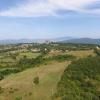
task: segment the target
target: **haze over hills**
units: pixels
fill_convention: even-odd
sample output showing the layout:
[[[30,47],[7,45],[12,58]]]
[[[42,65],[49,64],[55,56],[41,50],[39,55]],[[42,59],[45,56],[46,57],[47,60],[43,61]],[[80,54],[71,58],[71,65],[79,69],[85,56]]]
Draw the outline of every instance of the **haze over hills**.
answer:
[[[72,39],[64,41],[61,42],[66,43],[75,43],[88,44],[98,44],[99,46],[100,42],[100,39],[87,38],[75,38],[77,39]]]
[[[43,43],[47,41],[54,42],[59,42],[57,41],[61,42],[59,41],[64,41],[72,39],[72,37],[59,37],[61,38],[57,38],[43,39],[8,39],[0,40],[0,44],[13,44],[26,43]]]
[[[59,38],[45,39],[12,39],[0,40],[0,44],[13,44],[26,43],[45,43],[47,41],[51,42],[55,42],[68,43],[75,43],[88,44],[100,44],[100,39],[86,38],[80,38],[66,37],[59,37]]]
[[[45,40],[35,39],[37,40],[33,39],[6,39],[4,40],[0,40],[0,44],[16,44],[23,43],[27,43],[40,42],[38,43],[42,42],[41,43]]]

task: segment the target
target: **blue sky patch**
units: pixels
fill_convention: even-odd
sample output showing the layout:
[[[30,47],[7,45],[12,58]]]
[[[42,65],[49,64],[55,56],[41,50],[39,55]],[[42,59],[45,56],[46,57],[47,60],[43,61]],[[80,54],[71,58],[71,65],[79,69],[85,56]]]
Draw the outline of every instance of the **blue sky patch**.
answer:
[[[96,2],[94,2],[98,0],[56,0],[0,0],[0,39],[9,39],[32,38],[49,38],[69,36],[74,37],[83,37],[100,38],[100,4],[99,0]],[[98,9],[98,11],[95,10]],[[64,2],[67,1],[69,2]],[[84,4],[84,8],[83,6]]]
[[[13,7],[17,5],[18,4],[25,2],[27,0],[3,0],[1,1],[0,2],[0,11],[6,10],[10,8],[11,7]]]
[[[87,9],[91,10],[100,9],[100,1],[96,2],[90,4],[86,6],[86,10]]]

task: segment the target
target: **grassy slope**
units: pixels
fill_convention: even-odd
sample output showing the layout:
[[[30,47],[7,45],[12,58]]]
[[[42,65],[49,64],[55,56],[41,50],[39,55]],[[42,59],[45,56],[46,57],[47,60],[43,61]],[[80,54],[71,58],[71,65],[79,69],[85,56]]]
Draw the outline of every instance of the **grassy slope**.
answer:
[[[59,81],[61,76],[63,72],[66,67],[70,62],[62,62],[64,63],[53,62],[52,64],[44,65],[43,67],[43,65],[39,67],[35,68],[29,69],[23,72],[17,74],[11,75],[6,78],[0,82],[0,86],[4,88],[4,92],[1,94],[0,95],[0,100],[52,100],[50,99],[52,95],[56,90],[56,88],[58,81]],[[33,84],[33,80],[35,76],[39,76],[40,80],[40,84],[38,85],[37,86]],[[21,98],[23,99],[20,99]]]
[[[22,58],[24,57],[22,56],[26,56],[28,58],[35,58],[41,54],[39,53],[26,52],[22,53],[23,52],[19,53],[19,55],[18,55],[16,60],[14,59],[11,58],[13,57],[7,57],[7,55],[5,55],[5,54],[1,56],[0,54],[1,57],[0,60],[0,65],[5,66],[8,64],[10,65],[15,64]],[[1,64],[1,62],[2,62],[2,63]]]
[[[94,50],[82,50],[78,51],[71,51],[67,53],[74,56],[76,56],[78,58],[83,58],[89,56],[95,56],[96,54],[95,55]]]
[[[18,57],[19,58],[23,58],[21,57],[26,56],[28,58],[35,58],[41,54],[39,53],[34,53],[30,52],[26,52],[24,53],[20,53]]]

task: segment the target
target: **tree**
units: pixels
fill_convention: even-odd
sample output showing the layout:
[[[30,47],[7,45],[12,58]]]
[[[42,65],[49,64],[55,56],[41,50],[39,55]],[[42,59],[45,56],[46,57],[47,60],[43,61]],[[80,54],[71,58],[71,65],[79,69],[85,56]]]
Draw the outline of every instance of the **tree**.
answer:
[[[35,77],[33,82],[34,82],[35,85],[38,85],[39,83],[39,77]]]

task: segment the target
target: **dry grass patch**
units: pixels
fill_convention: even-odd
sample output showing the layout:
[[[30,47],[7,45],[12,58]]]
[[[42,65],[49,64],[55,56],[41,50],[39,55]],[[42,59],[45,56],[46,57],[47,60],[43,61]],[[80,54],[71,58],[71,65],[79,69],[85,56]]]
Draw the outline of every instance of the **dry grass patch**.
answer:
[[[95,56],[96,54],[95,55],[94,50],[83,50],[79,51],[71,51],[67,53],[74,56],[76,56],[78,58],[84,58],[90,56]]]
[[[56,90],[56,88],[57,84],[60,79],[61,75],[62,75],[64,70],[69,63],[70,65],[70,62],[64,62],[60,63],[58,62],[54,62],[52,63],[47,65],[43,65],[39,67],[26,70],[26,71],[16,74],[11,75],[6,78],[0,82],[0,86],[4,88],[4,93],[0,94],[0,100],[17,100],[15,99],[24,100],[51,100],[51,97]],[[36,85],[33,83],[34,77],[35,77],[38,76],[39,78],[39,83],[40,84]],[[10,91],[11,88],[13,91],[12,93],[8,92]]]

